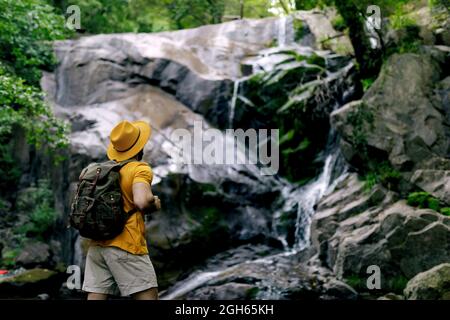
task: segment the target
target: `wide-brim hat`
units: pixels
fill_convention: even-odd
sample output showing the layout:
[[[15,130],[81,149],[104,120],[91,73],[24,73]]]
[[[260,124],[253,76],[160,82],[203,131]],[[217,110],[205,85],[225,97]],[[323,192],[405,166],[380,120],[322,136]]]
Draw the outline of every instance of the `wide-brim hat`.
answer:
[[[110,137],[110,143],[107,151],[107,155],[110,160],[121,161],[127,160],[135,156],[143,149],[151,134],[151,129],[149,124],[144,121],[138,121],[130,122],[125,120],[116,125],[111,132]]]

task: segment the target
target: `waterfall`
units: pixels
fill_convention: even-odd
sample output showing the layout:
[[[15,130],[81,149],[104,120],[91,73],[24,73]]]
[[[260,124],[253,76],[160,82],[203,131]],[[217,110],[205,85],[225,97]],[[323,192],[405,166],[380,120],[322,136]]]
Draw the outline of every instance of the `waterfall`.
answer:
[[[299,190],[298,194],[296,194],[298,203],[298,208],[295,229],[295,242],[294,249],[299,251],[309,246],[310,242],[310,228],[312,217],[315,212],[315,207],[322,197],[328,192],[332,190],[335,185],[334,181],[332,180],[332,176],[338,162],[339,152],[339,148],[335,145],[331,152],[327,155],[322,172],[317,179]],[[346,169],[339,171],[339,177],[346,173]]]
[[[286,29],[287,17],[284,16],[279,19],[278,28],[278,46],[280,46],[281,47],[286,45]]]
[[[279,18],[278,23],[278,36],[277,34],[278,47],[284,47],[290,45],[294,42],[294,39],[293,16],[288,15],[290,16],[283,16]]]
[[[196,275],[192,277],[187,281],[178,286],[168,294],[161,297],[162,300],[172,300],[176,299],[197,288],[207,282],[213,279],[220,274],[220,270],[215,272],[201,272]]]
[[[311,219],[315,212],[315,207],[324,195],[333,191],[338,182],[343,180],[347,173],[347,166],[340,166],[340,153],[336,139],[336,133],[331,129],[329,135],[327,146],[324,151],[325,159],[322,171],[318,178],[305,186],[299,187],[295,187],[282,178],[280,184],[275,184],[273,177],[266,177],[271,183],[277,187],[282,189],[282,195],[284,204],[280,211],[274,214],[274,219],[280,217],[279,213],[290,208],[297,206],[297,219],[295,227],[295,242],[293,248],[289,247],[286,240],[286,235],[274,235],[283,243],[285,250],[282,252],[269,255],[265,257],[243,262],[243,264],[248,263],[263,263],[269,264],[277,257],[294,255],[303,249],[309,246],[310,230]],[[222,276],[239,268],[241,264],[228,267],[198,272],[181,281],[177,282],[173,287],[162,293],[161,300],[167,300],[179,299],[188,293],[210,282],[218,279]],[[272,292],[273,296],[267,297],[272,299],[276,298],[277,292]]]
[[[236,105],[239,91],[240,83],[243,81],[240,79],[238,79],[234,81],[234,85],[232,98],[230,103],[229,120],[229,128],[233,128],[233,126],[235,110]]]

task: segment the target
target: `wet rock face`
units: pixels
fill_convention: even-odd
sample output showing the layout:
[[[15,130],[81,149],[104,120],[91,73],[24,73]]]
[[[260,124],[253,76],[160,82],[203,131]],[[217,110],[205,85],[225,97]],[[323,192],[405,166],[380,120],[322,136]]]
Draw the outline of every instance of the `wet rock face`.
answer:
[[[304,252],[302,254],[292,255],[285,255],[281,254],[257,260],[242,262],[221,270],[210,277],[206,276],[205,281],[199,282],[199,286],[186,293],[180,291],[176,293],[169,291],[169,295],[173,294],[175,299],[283,299],[306,300],[325,299],[355,299],[358,295],[350,286],[338,280],[334,279],[328,271],[324,269],[311,267],[304,264],[300,255],[309,255]]]
[[[407,299],[416,300],[450,300],[450,263],[443,263],[419,274],[409,281],[404,291],[404,294]]]
[[[201,264],[206,258],[230,247],[246,243],[279,243],[273,237],[271,230],[271,198],[277,196],[269,193],[261,194],[260,197],[266,197],[266,201],[262,201],[252,204],[244,202],[249,200],[235,191],[231,191],[227,194],[218,186],[211,184],[199,184],[184,174],[171,174],[153,187],[153,192],[159,195],[164,206],[160,212],[152,214],[147,223],[147,238],[150,254],[159,277],[159,284],[163,288],[174,283],[177,278],[190,270],[195,265]]]

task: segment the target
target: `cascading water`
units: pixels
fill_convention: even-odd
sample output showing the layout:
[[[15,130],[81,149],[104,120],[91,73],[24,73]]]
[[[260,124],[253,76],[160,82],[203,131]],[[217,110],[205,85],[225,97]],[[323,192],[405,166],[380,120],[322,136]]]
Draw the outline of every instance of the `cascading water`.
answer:
[[[282,189],[284,205],[279,211],[282,212],[296,206],[297,208],[296,239],[293,247],[290,247],[285,239],[286,235],[275,235],[284,245],[285,251],[281,253],[276,253],[263,258],[242,262],[243,264],[250,263],[272,263],[273,259],[282,256],[290,256],[294,255],[308,246],[310,233],[309,231],[311,219],[315,211],[315,207],[322,197],[333,190],[337,183],[345,177],[347,167],[339,165],[339,161],[340,154],[335,141],[335,132],[330,132],[330,140],[325,151],[326,158],[322,172],[317,179],[302,187],[297,188],[282,179],[278,187]],[[225,274],[232,272],[239,268],[240,264],[214,270],[207,270],[195,273],[186,279],[177,283],[160,297],[165,300],[179,299],[190,292]],[[277,292],[266,293],[266,298],[276,298]],[[275,213],[274,219],[280,216]],[[333,180],[334,175],[338,177]],[[273,177],[269,178],[273,181]]]
[[[270,188],[280,190],[282,206],[272,214],[272,237],[279,240],[283,245],[284,251],[280,253],[276,251],[263,258],[255,258],[230,266],[225,263],[223,267],[207,267],[202,271],[196,272],[184,280],[178,282],[162,295],[161,299],[177,299],[234,270],[242,264],[251,263],[271,263],[275,257],[294,255],[309,246],[310,236],[310,224],[317,205],[324,195],[332,191],[336,185],[346,175],[346,167],[342,166],[335,132],[330,130],[327,144],[321,156],[323,160],[323,169],[316,179],[303,186],[299,187],[279,177],[259,175],[259,169],[254,165],[236,165],[228,166],[225,173],[222,168],[213,169],[202,166],[189,166],[189,174],[195,181],[204,182],[212,182],[219,186],[221,179],[226,176],[240,183],[248,184],[249,188]],[[294,42],[292,16],[280,18],[278,24],[278,47],[265,50],[255,59],[248,62],[253,68],[253,74],[261,72],[268,72],[279,66],[286,57],[278,53],[288,46],[301,54],[310,55],[313,49],[300,46]],[[284,212],[296,212],[294,243],[289,243],[287,239],[288,235],[277,230],[276,226],[283,217]],[[235,112],[238,99],[245,102],[245,98],[240,93],[241,83],[247,78],[235,79],[229,113],[229,127],[233,128]],[[340,71],[334,72],[327,72],[327,76],[324,80],[325,86],[344,75],[352,67],[351,63]],[[238,156],[245,156],[245,150],[240,149]],[[276,297],[277,293],[272,291],[270,297]],[[340,104],[336,103],[332,109],[338,108]],[[325,92],[330,88],[324,88]]]
[[[289,45],[293,43],[294,42],[293,17],[289,15],[290,16],[283,16],[279,18],[278,25],[278,34],[277,38],[279,47],[284,47]]]
[[[237,102],[240,84],[242,80],[241,79],[237,79],[234,83],[233,94],[230,105],[229,118],[229,128],[233,128],[234,117],[236,104]]]

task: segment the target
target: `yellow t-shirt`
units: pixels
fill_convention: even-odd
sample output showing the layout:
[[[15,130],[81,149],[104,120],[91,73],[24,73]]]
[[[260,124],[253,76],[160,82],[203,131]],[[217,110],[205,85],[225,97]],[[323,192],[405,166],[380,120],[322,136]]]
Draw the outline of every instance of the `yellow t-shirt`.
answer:
[[[92,241],[90,245],[110,246],[117,247],[133,254],[148,254],[148,250],[145,235],[145,225],[143,213],[137,211],[128,219],[122,233],[110,240]],[[140,182],[151,184],[153,176],[150,166],[147,163],[135,161],[124,165],[120,170],[120,182],[124,206],[124,210],[127,212],[135,208],[133,201],[132,184]]]

